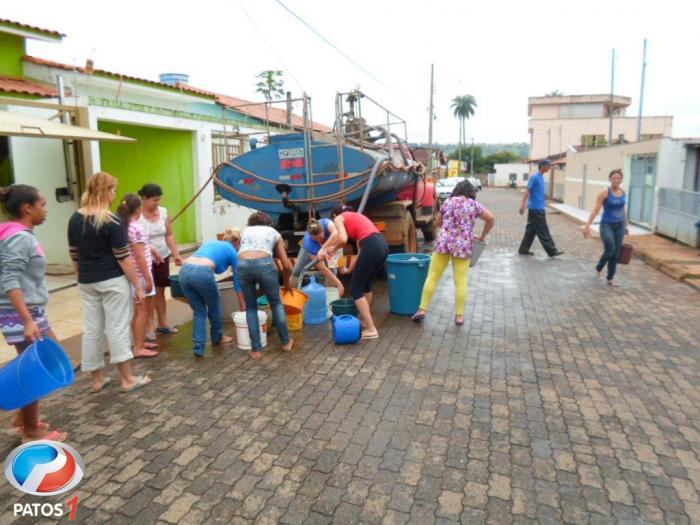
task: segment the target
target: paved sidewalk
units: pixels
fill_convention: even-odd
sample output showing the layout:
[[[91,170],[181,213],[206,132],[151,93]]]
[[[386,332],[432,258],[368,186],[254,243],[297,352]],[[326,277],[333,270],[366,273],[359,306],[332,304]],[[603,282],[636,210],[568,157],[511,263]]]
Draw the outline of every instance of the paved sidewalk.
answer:
[[[353,346],[334,346],[328,326],[306,327],[293,354],[281,353],[275,336],[261,363],[232,348],[209,350],[203,359],[195,360],[184,332],[170,343],[166,355],[136,364],[138,371],[151,371],[155,382],[144,390],[122,395],[114,386],[97,395],[89,395],[87,378],[81,376],[74,386],[42,403],[48,421],[71,432],[70,442],[85,458],[88,476],[68,497],[79,495],[78,523],[417,523],[687,523],[700,521],[700,297],[697,292],[637,260],[620,269],[620,290],[595,282],[593,266],[602,249],[598,239],[582,240],[578,225],[558,214],[547,217],[555,240],[567,254],[549,260],[537,244],[534,258],[514,255],[526,222],[516,213],[518,195],[487,189],[480,196],[498,219],[489,247],[471,273],[465,326],[454,326],[452,280],[447,274],[438,288],[431,313],[422,325],[386,313],[386,293],[380,293],[376,306],[382,339]],[[12,522],[11,504],[36,501],[0,483],[0,524]],[[16,444],[16,438],[0,434],[0,453],[3,459]]]

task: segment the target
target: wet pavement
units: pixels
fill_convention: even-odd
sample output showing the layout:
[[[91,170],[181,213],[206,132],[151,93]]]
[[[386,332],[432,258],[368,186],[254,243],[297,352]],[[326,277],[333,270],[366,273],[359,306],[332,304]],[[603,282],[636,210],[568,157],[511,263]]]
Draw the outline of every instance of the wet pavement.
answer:
[[[382,339],[351,346],[333,345],[329,326],[305,327],[295,353],[282,353],[274,335],[262,362],[254,362],[234,347],[208,350],[203,360],[192,357],[186,330],[170,339],[164,356],[136,363],[137,370],[152,373],[153,385],[126,395],[113,386],[91,396],[86,376],[42,404],[50,423],[71,432],[70,444],[84,456],[88,473],[77,489],[53,502],[79,496],[78,522],[87,523],[458,523],[700,523],[700,294],[638,261],[620,268],[620,290],[594,281],[593,265],[601,250],[599,240],[582,240],[578,225],[557,214],[547,216],[555,241],[566,253],[562,258],[548,259],[538,244],[534,258],[514,255],[526,222],[517,213],[518,193],[487,189],[480,197],[498,218],[489,246],[472,272],[464,327],[453,324],[452,276],[444,275],[424,324],[389,314],[383,282],[374,308]],[[0,524],[12,522],[11,504],[37,501],[0,482]],[[3,459],[18,442],[13,436],[1,434],[0,451]]]

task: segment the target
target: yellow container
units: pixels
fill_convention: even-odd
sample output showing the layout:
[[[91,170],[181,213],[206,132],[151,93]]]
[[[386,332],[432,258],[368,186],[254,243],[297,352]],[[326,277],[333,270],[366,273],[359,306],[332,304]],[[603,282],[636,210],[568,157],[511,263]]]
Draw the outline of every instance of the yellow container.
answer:
[[[292,315],[288,314],[287,315],[288,330],[293,331],[301,330],[303,326],[303,311],[302,313]]]

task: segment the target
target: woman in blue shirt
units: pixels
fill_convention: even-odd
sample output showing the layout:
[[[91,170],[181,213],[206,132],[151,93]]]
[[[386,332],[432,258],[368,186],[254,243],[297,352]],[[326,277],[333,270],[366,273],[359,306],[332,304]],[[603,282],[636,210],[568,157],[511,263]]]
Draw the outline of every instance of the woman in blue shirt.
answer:
[[[593,210],[583,230],[583,234],[586,239],[590,236],[590,226],[602,207],[603,211],[600,226],[600,235],[605,249],[596,267],[597,277],[601,277],[603,268],[607,265],[607,284],[611,286],[619,286],[614,280],[617,264],[623,244],[624,237],[627,232],[627,219],[625,211],[625,207],[627,200],[626,194],[622,188],[623,175],[621,170],[616,169],[609,173],[610,186],[607,190],[603,190],[598,196]]]
[[[303,238],[302,247],[298,255],[292,274],[292,286],[295,287],[303,269],[315,259],[319,262],[315,266],[326,278],[331,283],[336,286],[340,297],[344,296],[344,288],[341,282],[333,272],[328,267],[325,261],[319,261],[317,255],[321,247],[330,236],[337,231],[331,219],[323,218],[319,220],[311,219],[308,224],[307,230]]]
[[[237,249],[240,244],[240,229],[234,228],[226,230],[223,241],[207,241],[189,258],[185,262],[179,274],[179,283],[193,310],[194,324],[193,334],[194,354],[199,357],[204,354],[206,339],[206,319],[208,315],[211,326],[211,340],[213,344],[227,344],[233,341],[231,337],[223,335],[223,327],[219,288],[217,284],[215,275],[223,273],[230,267],[233,273],[234,288],[237,293],[241,310],[246,309],[241,288],[239,284],[237,267],[238,257]]]

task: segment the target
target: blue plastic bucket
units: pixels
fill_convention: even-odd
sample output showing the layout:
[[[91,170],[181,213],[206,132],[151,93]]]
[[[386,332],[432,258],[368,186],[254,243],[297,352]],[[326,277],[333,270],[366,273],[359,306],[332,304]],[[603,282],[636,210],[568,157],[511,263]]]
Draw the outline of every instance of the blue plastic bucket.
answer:
[[[361,334],[361,327],[359,319],[350,315],[341,315],[332,317],[333,340],[337,344],[351,344],[356,343],[360,340]]]
[[[66,354],[59,345],[49,339],[45,339],[34,343],[0,370],[0,408],[4,410],[13,410],[27,405],[39,399],[60,388],[68,386],[74,381],[74,374],[72,365]]]
[[[412,315],[418,310],[423,288],[428,272],[431,256],[427,254],[411,253],[390,254],[387,258],[387,273],[390,301],[390,312],[401,315]]]

